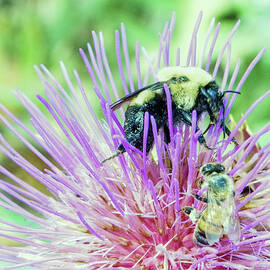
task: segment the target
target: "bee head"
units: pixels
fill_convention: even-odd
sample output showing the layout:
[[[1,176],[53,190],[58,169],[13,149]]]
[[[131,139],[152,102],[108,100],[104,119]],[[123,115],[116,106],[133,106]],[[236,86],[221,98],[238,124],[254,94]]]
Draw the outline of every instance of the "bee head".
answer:
[[[200,91],[201,97],[203,100],[203,102],[201,103],[205,104],[206,108],[205,109],[215,115],[217,114],[218,114],[223,106],[223,103],[224,95],[219,89],[215,81],[210,81],[206,86],[202,87],[200,87]],[[219,116],[218,115],[215,117],[217,118]]]
[[[210,176],[214,174],[218,174],[223,173],[225,172],[225,168],[222,164],[218,163],[209,163],[201,167],[201,171],[200,169],[202,175],[205,176]]]
[[[221,92],[218,86],[215,81],[212,81],[203,87],[200,87],[199,91],[200,99],[201,106],[210,113],[214,115],[216,120],[218,119],[219,113],[221,109],[222,107],[224,112],[224,105],[223,103],[225,94],[228,93],[233,93],[240,94],[240,92],[229,90]]]

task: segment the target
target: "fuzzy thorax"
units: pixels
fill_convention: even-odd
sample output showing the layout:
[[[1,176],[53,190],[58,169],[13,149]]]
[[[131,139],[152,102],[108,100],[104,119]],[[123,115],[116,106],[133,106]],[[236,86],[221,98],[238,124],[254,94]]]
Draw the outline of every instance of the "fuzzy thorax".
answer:
[[[197,96],[198,96],[199,88],[207,85],[212,79],[211,75],[203,69],[196,67],[183,67],[177,66],[175,67],[168,67],[164,68],[159,71],[158,76],[159,81],[167,83],[169,87],[172,98],[176,105],[180,109],[189,110],[193,108],[195,104]],[[171,78],[180,78],[185,76],[188,80],[183,82],[179,81],[175,82]]]

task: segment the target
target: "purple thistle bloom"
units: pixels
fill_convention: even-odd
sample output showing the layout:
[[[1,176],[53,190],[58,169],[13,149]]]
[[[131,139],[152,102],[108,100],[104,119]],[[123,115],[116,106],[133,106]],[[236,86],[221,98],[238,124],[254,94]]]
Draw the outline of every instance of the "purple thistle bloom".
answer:
[[[261,148],[257,141],[270,130],[270,123],[253,135],[248,131],[245,121],[254,108],[270,94],[270,89],[251,106],[226,139],[222,139],[222,129],[219,124],[211,126],[206,136],[207,144],[217,150],[211,151],[198,144],[197,140],[200,132],[196,132],[196,111],[193,112],[193,126],[173,127],[170,92],[165,85],[171,143],[166,146],[163,132],[157,130],[155,120],[151,115],[145,113],[143,149],[142,153],[130,145],[125,139],[121,124],[124,114],[123,107],[119,111],[119,116],[112,112],[109,105],[120,98],[106,55],[102,33],[92,32],[94,48],[88,44],[88,53],[79,50],[88,71],[96,94],[99,98],[106,122],[98,120],[89,102],[85,89],[76,70],[74,74],[79,92],[74,87],[63,62],[61,66],[69,91],[64,88],[43,65],[36,70],[45,87],[45,97],[36,96],[50,113],[57,124],[57,129],[32,102],[20,92],[14,93],[28,111],[35,131],[29,129],[2,105],[0,109],[57,162],[53,163],[47,158],[24,137],[17,130],[4,116],[0,115],[1,120],[20,141],[48,166],[42,172],[20,154],[0,135],[0,151],[48,188],[52,196],[45,195],[0,166],[0,172],[15,181],[19,187],[0,180],[0,188],[13,196],[42,215],[36,215],[13,202],[6,194],[1,194],[0,206],[17,213],[38,224],[35,229],[11,223],[0,218],[2,225],[0,235],[25,245],[12,247],[0,246],[0,260],[11,264],[4,269],[14,269],[25,266],[31,266],[35,269],[218,269],[270,269],[270,215],[269,210],[270,143]],[[175,20],[174,14],[160,35],[160,46],[155,58],[151,59],[145,49],[136,44],[135,51],[136,67],[131,66],[124,25],[115,34],[116,55],[123,91],[127,94],[156,80],[157,71],[164,66],[198,66],[210,72],[215,80],[222,60],[226,62],[220,89],[240,91],[249,74],[264,53],[264,49],[260,51],[236,85],[240,63],[239,59],[230,77],[231,40],[239,25],[238,21],[213,64],[212,57],[220,27],[213,19],[204,41],[201,54],[197,49],[197,35],[202,17],[200,13],[193,32],[186,61],[178,48],[175,52],[170,49]],[[235,182],[236,204],[241,226],[241,241],[234,245],[225,234],[214,246],[198,247],[193,243],[192,238],[195,225],[180,211],[183,206],[193,206],[202,210],[203,204],[193,199],[192,193],[202,194],[197,185],[200,166],[210,162],[221,162]],[[156,149],[146,156],[147,132],[151,125]],[[121,142],[128,152],[102,164],[100,162],[113,154]],[[237,94],[232,94],[225,99],[226,109],[224,116],[228,116]],[[141,73],[142,61],[147,67],[145,74]],[[234,136],[240,144],[235,148],[232,142]],[[243,191],[248,187],[250,191],[243,196]],[[203,118],[199,122],[202,129]],[[211,62],[214,68],[210,69]]]

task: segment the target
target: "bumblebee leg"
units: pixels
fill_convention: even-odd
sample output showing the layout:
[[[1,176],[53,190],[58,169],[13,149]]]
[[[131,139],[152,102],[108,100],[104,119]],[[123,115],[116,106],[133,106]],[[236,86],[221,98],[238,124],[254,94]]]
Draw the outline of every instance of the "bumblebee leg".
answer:
[[[167,125],[164,125],[164,140],[166,144],[169,144],[170,142],[170,134],[169,129]]]
[[[179,118],[175,120],[179,122],[181,121],[190,126],[192,125],[192,114],[183,110],[178,110],[179,114]],[[216,149],[208,146],[204,137],[203,134],[200,134],[198,138],[199,143],[204,145],[207,149],[212,150]],[[196,132],[200,130],[199,129],[197,125],[196,126]]]
[[[124,148],[123,144],[120,144],[118,147],[118,152],[122,153],[121,154],[126,152],[125,148]]]
[[[176,109],[176,115],[175,115],[173,120],[174,122],[174,124],[180,124],[178,123],[183,122],[187,125],[191,126],[192,124],[192,114],[189,112],[187,112],[181,109]]]
[[[226,134],[228,137],[231,133],[230,129],[226,126],[226,124],[225,123],[222,119],[221,123],[222,123],[223,130]],[[238,144],[237,139],[236,141],[235,137],[232,138],[233,143],[237,146]]]
[[[101,164],[103,164],[107,161],[112,159],[118,156],[126,151],[122,144],[120,144],[120,146],[118,148],[117,152],[111,156],[101,161]]]
[[[225,123],[224,118],[224,107],[223,110],[223,119],[221,121],[221,126],[223,130],[223,138],[225,138],[225,133],[228,137],[231,133],[231,131],[230,130]],[[208,111],[208,113],[210,117],[210,119],[212,123],[216,123],[218,121],[217,116],[216,116],[210,111]],[[232,141],[233,141],[235,145],[239,145],[238,144],[235,138],[233,136]]]
[[[211,122],[203,133],[203,135],[206,134],[212,125],[212,124]]]
[[[213,148],[208,146],[204,137],[203,134],[200,134],[198,138],[199,143],[204,145],[204,147],[210,150],[214,150],[217,148]],[[197,127],[196,131],[200,130],[198,128]]]
[[[196,199],[205,203],[208,203],[208,199],[200,196],[196,194],[192,194]]]

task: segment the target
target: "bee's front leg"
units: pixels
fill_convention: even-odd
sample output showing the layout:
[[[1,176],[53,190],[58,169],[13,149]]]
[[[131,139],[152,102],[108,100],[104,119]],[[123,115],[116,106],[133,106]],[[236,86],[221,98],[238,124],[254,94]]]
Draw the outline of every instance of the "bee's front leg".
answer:
[[[221,124],[223,128],[224,133],[225,132],[228,137],[231,133],[230,129],[228,128],[224,122],[224,119],[223,121],[222,119]],[[236,146],[239,145],[235,137],[234,138],[233,136],[232,141]]]
[[[194,208],[189,206],[187,206],[181,209],[186,215],[188,215],[191,220],[194,224],[197,222],[201,215],[201,212]]]
[[[208,199],[204,197],[199,196],[199,195],[193,193],[192,195],[198,200],[204,202],[204,203],[208,203]]]
[[[210,122],[208,126],[203,133],[204,134],[206,134],[210,128],[214,123],[211,122],[211,124]]]
[[[225,123],[224,114],[224,108],[223,110],[223,118],[220,123],[223,130],[223,136],[225,139],[225,133],[228,136],[230,136],[231,132],[230,130]],[[210,111],[208,111],[209,117],[210,115],[210,120],[211,122],[209,126],[210,126],[217,123],[218,119],[218,114],[215,114]],[[238,144],[235,138],[233,136],[232,141],[233,141],[235,145],[239,145]]]

